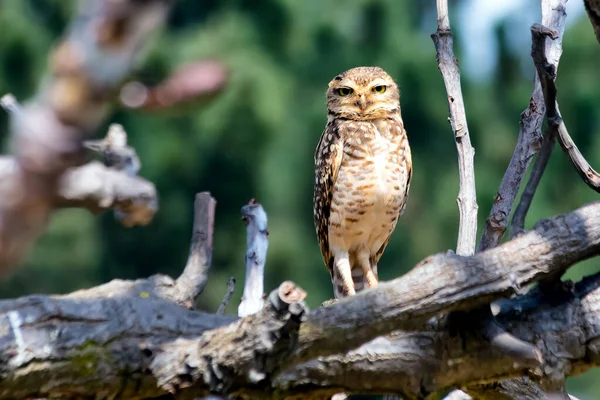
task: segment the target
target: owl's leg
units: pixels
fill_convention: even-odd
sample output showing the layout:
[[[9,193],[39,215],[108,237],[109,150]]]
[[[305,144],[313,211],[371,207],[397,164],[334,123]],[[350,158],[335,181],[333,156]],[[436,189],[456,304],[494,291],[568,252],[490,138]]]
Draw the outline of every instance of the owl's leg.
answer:
[[[371,267],[370,256],[367,252],[362,252],[357,255],[358,262],[362,270],[363,270],[367,285],[368,288],[373,288],[378,286],[377,266],[375,264],[374,268]]]
[[[338,285],[341,284],[342,288],[342,293],[341,293],[343,297],[355,295],[355,291],[354,284],[351,273],[351,268],[349,259],[349,255],[346,251],[345,253],[336,253],[334,256],[334,276],[335,280],[334,285]],[[336,292],[336,299],[338,295]]]

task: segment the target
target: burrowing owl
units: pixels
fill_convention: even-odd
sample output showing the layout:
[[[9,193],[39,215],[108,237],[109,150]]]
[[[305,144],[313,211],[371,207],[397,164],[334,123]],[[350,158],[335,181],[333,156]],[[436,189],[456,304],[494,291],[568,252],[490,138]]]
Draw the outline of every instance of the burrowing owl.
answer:
[[[336,298],[352,295],[366,287],[375,287],[378,283],[377,264],[404,209],[408,194],[412,173],[411,152],[401,116],[398,87],[390,76],[379,67],[358,67],[347,71],[335,77],[329,84],[327,92],[328,110],[328,121],[315,152],[315,183],[313,200],[315,225],[323,259],[330,272]]]

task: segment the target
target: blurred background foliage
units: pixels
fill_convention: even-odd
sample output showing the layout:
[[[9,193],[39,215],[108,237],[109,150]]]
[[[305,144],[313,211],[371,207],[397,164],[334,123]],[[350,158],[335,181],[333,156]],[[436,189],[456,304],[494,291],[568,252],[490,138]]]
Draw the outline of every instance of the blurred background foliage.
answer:
[[[455,247],[458,217],[456,198],[458,188],[456,152],[449,125],[445,91],[429,36],[436,27],[435,1],[381,0],[178,0],[166,28],[135,75],[146,83],[159,82],[177,65],[199,59],[220,59],[230,70],[230,80],[224,91],[211,102],[162,115],[117,109],[108,122],[123,123],[143,163],[141,174],[155,183],[160,194],[160,212],[148,227],[129,229],[121,227],[110,212],[98,217],[80,209],[57,211],[46,235],[41,238],[24,264],[0,285],[0,297],[12,297],[35,293],[64,293],[119,278],[130,279],[161,273],[178,276],[186,260],[191,230],[194,193],[209,190],[217,200],[213,266],[207,287],[200,300],[200,308],[215,311],[231,275],[239,280],[229,312],[236,312],[244,280],[245,229],[240,219],[240,207],[255,196],[269,214],[270,245],[266,269],[266,291],[291,278],[309,292],[308,302],[313,308],[332,296],[328,272],[322,264],[312,223],[313,152],[326,121],[324,91],[331,77],[357,65],[380,65],[400,83],[403,115],[413,152],[414,176],[407,208],[380,263],[381,278],[385,280],[401,275],[426,256]],[[481,230],[516,141],[520,114],[527,105],[532,85],[533,67],[529,58],[529,24],[539,21],[539,1],[525,1],[520,10],[494,22],[493,46],[474,50],[475,59],[462,78],[468,120],[474,146]],[[76,2],[61,0],[1,0],[0,5],[0,93],[10,92],[22,100],[33,96],[46,66],[47,53],[74,13]],[[558,79],[560,107],[570,132],[592,165],[600,167],[600,73],[600,49],[586,16],[580,12],[568,25]],[[536,220],[571,210],[597,198],[580,180],[563,154],[557,148],[535,198],[526,225],[530,228]],[[470,38],[461,34],[477,15],[467,13],[476,1],[458,0],[450,2],[459,60]],[[595,399],[600,389],[597,370],[570,380],[569,391],[582,399]],[[588,261],[570,271],[568,277],[575,280],[599,270],[597,261]],[[491,53],[496,65],[482,80],[477,64]],[[8,119],[0,113],[0,135],[8,152]],[[533,20],[518,24],[523,15],[531,15]]]

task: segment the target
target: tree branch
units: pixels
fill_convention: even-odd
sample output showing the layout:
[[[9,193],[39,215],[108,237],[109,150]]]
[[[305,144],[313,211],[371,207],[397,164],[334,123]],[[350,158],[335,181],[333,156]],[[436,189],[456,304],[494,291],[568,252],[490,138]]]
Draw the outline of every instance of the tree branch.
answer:
[[[568,156],[572,164],[577,172],[586,184],[595,191],[600,192],[600,176],[589,164],[585,159],[575,144],[570,136],[560,113],[557,101],[556,75],[557,71],[557,64],[547,56],[544,50],[547,43],[548,37],[555,41],[561,41],[561,32],[538,24],[534,24],[531,29],[533,42],[532,51],[532,55],[537,70],[540,76],[547,110],[547,117],[550,128],[550,134],[557,137],[562,149]]]
[[[243,317],[257,312],[263,307],[264,275],[264,268],[267,254],[268,244],[267,215],[261,205],[252,200],[242,208],[242,218],[246,224],[247,235],[246,272],[243,295],[241,302],[238,308],[238,316]]]
[[[324,389],[316,395],[345,391],[380,391],[405,395],[409,399],[465,384],[475,384],[526,374],[537,380],[556,380],[600,362],[596,347],[600,306],[600,274],[575,286],[572,296],[560,302],[536,290],[520,298],[499,302],[498,320],[514,336],[534,342],[544,361],[541,369],[514,361],[470,329],[465,336],[456,335],[451,318],[430,318],[445,312],[473,308],[523,291],[527,285],[566,269],[569,265],[597,254],[600,249],[600,201],[561,216],[539,222],[535,229],[493,249],[470,256],[440,254],[427,258],[405,276],[308,313],[302,301],[306,294],[291,282],[285,282],[266,299],[263,310],[235,322],[235,317],[217,316],[177,307],[151,287],[168,287],[167,280],[156,278],[131,282],[118,281],[65,296],[34,296],[0,302],[0,329],[6,339],[0,342],[0,398],[51,397],[72,398],[95,395],[152,398],[170,392],[187,397],[204,395],[209,390],[255,398],[281,398],[297,390]],[[315,362],[328,365],[307,383],[305,378]],[[377,338],[402,328],[412,332],[395,332],[388,338]],[[290,384],[290,371],[297,375]]]
[[[17,166],[10,178],[0,182],[1,201],[0,206],[0,272],[5,271],[19,262],[33,241],[44,231],[53,208],[61,176],[69,168],[79,165],[82,153],[81,143],[85,135],[97,128],[109,111],[109,102],[112,93],[129,72],[139,51],[151,32],[164,20],[170,1],[165,0],[131,1],[89,0],[82,2],[79,16],[71,26],[68,33],[50,57],[49,74],[34,101],[22,110],[12,115],[12,137]],[[11,109],[16,102],[13,98],[5,97],[3,101]]]
[[[221,302],[217,311],[217,315],[223,315],[225,312],[225,310],[231,299],[234,293],[236,280],[234,277],[230,277],[227,282],[227,289],[225,294]]]
[[[431,36],[435,46],[438,65],[442,75],[448,96],[450,118],[449,119],[455,138],[458,155],[460,185],[459,194],[457,199],[460,216],[460,221],[456,252],[460,255],[469,255],[474,253],[477,229],[477,210],[474,167],[473,163],[474,151],[470,141],[463,98],[461,88],[459,67],[453,52],[453,37],[450,27],[447,0],[437,0],[438,25],[437,32]]]
[[[58,208],[83,208],[95,213],[99,213],[111,209],[119,210],[125,217],[121,222],[128,227],[148,224],[158,209],[158,198],[154,184],[140,177],[131,177],[124,173],[105,166],[98,162],[92,162],[82,166],[68,169],[60,178],[57,195],[53,202],[54,206]],[[0,157],[0,182],[11,178],[16,168],[16,162],[14,157]]]
[[[203,291],[208,279],[207,275],[212,261],[213,236],[216,201],[207,191],[196,194],[194,205],[194,216],[193,231],[188,260],[183,272],[176,282],[175,295],[174,301],[189,308],[194,306],[197,298]]]
[[[534,381],[562,381],[566,376],[578,374],[591,367],[600,365],[597,347],[600,292],[600,274],[580,282],[574,288],[571,297],[563,302],[553,301],[537,290],[515,299],[503,301],[501,311],[497,317],[510,333],[528,342],[535,342],[543,357],[542,368],[533,368],[517,363],[497,350],[473,330],[466,336],[457,335],[448,319],[426,323],[419,331],[398,332],[386,337],[379,337],[347,353],[322,357],[288,369],[278,375],[273,384],[275,390],[286,391],[288,396],[307,392],[332,393],[342,390],[349,392],[394,393],[405,399],[436,399],[448,389],[468,386],[469,393],[476,398],[495,399],[540,399],[543,394]],[[456,390],[451,398],[470,400],[471,396]],[[506,379],[528,375],[532,378]]]

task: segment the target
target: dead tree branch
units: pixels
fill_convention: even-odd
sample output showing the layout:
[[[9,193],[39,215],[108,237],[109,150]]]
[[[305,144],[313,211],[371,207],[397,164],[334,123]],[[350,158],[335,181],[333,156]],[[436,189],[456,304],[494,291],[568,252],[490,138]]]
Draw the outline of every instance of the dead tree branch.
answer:
[[[95,213],[99,213],[111,209],[117,210],[123,214],[124,218],[121,222],[126,226],[134,226],[145,225],[149,223],[158,209],[158,201],[156,189],[154,184],[140,177],[131,177],[124,173],[105,166],[98,162],[92,162],[82,166],[68,169],[61,177],[58,186],[58,191],[53,203],[55,208],[83,208]],[[11,157],[0,157],[0,182],[10,178],[16,169],[16,160]]]
[[[11,177],[2,181],[0,187],[2,201],[0,205],[0,271],[4,271],[18,263],[34,240],[43,232],[53,210],[61,176],[68,168],[76,166],[80,163],[83,138],[97,128],[109,111],[109,101],[123,78],[128,74],[140,50],[152,31],[157,28],[164,19],[170,4],[168,0],[126,1],[87,0],[81,3],[80,16],[71,26],[68,33],[50,57],[49,74],[35,100],[20,112],[12,115],[12,138],[17,165]],[[4,103],[11,103],[11,98],[5,98]]]
[[[264,269],[266,260],[268,245],[267,215],[261,205],[257,203],[252,199],[249,204],[242,207],[242,218],[246,224],[247,235],[246,270],[244,289],[242,299],[238,309],[238,316],[243,317],[258,312],[263,307],[264,279]]]
[[[435,44],[438,66],[442,74],[448,95],[450,114],[450,122],[454,131],[458,155],[460,186],[458,201],[460,213],[460,218],[457,251],[458,255],[469,255],[475,253],[475,244],[477,232],[477,210],[474,168],[473,162],[474,150],[470,142],[463,99],[460,84],[460,73],[457,61],[453,52],[453,38],[450,28],[447,0],[437,0],[438,26],[437,32],[431,36]],[[471,317],[480,321],[481,332],[494,345],[522,360],[536,360],[537,356],[533,347],[507,334],[494,322],[488,305],[483,305],[479,310],[473,310]]]
[[[487,341],[471,330],[467,336],[456,335],[450,321],[444,319],[425,324],[420,331],[398,332],[386,337],[379,337],[347,353],[318,358],[286,370],[275,379],[273,386],[280,391],[287,391],[289,395],[310,392],[332,393],[342,390],[349,392],[396,393],[407,399],[438,399],[440,395],[450,388],[468,386],[468,390],[475,398],[496,399],[539,399],[545,393],[537,387],[536,382],[561,381],[567,376],[579,373],[592,366],[600,365],[597,347],[598,334],[596,316],[600,311],[596,304],[600,299],[600,274],[577,283],[573,289],[572,296],[563,302],[553,301],[537,290],[515,299],[503,301],[497,318],[509,332],[525,341],[534,342],[542,354],[542,367],[529,368],[525,365],[513,362],[511,358],[496,350]],[[469,395],[456,391],[453,398],[470,399]],[[526,376],[518,379],[505,379],[519,376]]]
[[[187,307],[193,307],[197,298],[203,291],[208,279],[207,275],[212,261],[213,236],[216,201],[208,192],[197,193],[194,204],[194,216],[193,231],[188,260],[183,272],[176,282],[175,301]]]
[[[227,289],[222,301],[221,302],[217,311],[217,315],[223,315],[225,312],[225,310],[231,299],[234,293],[236,281],[234,277],[230,277],[227,282]]]
[[[459,207],[460,221],[456,252],[460,255],[471,255],[475,250],[475,245],[477,229],[477,215],[478,207],[476,201],[475,178],[473,159],[474,159],[474,150],[471,145],[461,87],[459,66],[453,51],[453,37],[450,26],[447,0],[437,0],[438,25],[437,32],[431,36],[435,46],[438,65],[442,75],[448,96],[449,111],[450,115],[449,120],[454,134],[458,155],[460,187],[457,202]]]
[[[0,398],[57,397],[66,399],[94,395],[152,398],[170,392],[187,397],[206,395],[208,390],[254,398],[280,398],[311,388],[322,394],[344,391],[377,391],[404,395],[407,399],[422,398],[423,392],[432,396],[442,389],[526,374],[537,380],[556,380],[600,362],[596,345],[600,307],[600,275],[583,281],[574,288],[572,297],[553,302],[538,290],[520,298],[500,302],[499,322],[513,335],[535,343],[543,361],[542,368],[516,363],[476,334],[457,337],[450,318],[430,319],[435,315],[454,310],[473,308],[523,291],[527,285],[566,268],[573,263],[597,254],[600,249],[600,202],[584,206],[574,212],[539,222],[534,230],[493,249],[470,256],[440,254],[427,258],[405,276],[309,313],[302,301],[307,294],[290,282],[285,282],[266,299],[262,310],[243,319],[205,314],[178,306],[151,287],[168,287],[166,278],[131,282],[118,281],[65,296],[34,296],[0,302],[0,329],[5,340],[0,341]],[[379,337],[401,329],[411,332],[396,332],[388,338]]]

